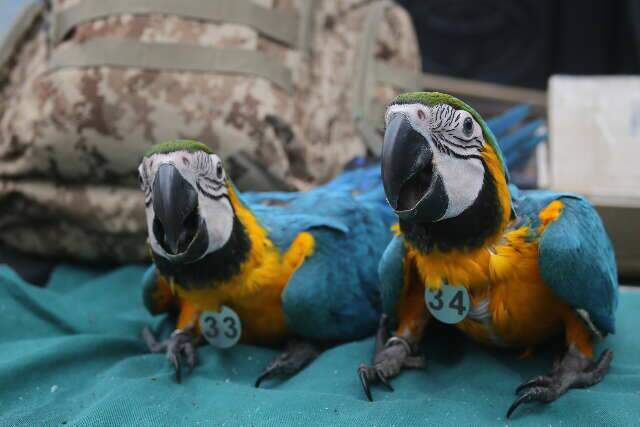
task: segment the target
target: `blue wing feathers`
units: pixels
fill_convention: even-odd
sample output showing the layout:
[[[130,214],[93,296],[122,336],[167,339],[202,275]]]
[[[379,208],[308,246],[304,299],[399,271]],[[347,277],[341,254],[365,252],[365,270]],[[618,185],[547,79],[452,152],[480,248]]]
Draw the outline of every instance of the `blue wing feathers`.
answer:
[[[595,210],[588,201],[581,197],[570,193],[556,193],[549,191],[521,191],[514,188],[512,194],[519,216],[534,226],[538,225],[538,212],[554,200],[561,200],[564,207],[558,219],[548,225],[540,237],[539,246],[539,265],[543,279],[561,299],[574,308],[586,310],[593,323],[603,332],[612,334],[615,330],[615,311],[618,301],[617,271],[613,249],[600,218]]]
[[[377,271],[378,261],[392,236],[390,228],[396,217],[386,203],[380,179],[380,165],[348,171],[327,184],[307,192],[287,193],[246,193],[242,197],[263,225],[268,229],[270,237],[283,252],[300,232],[307,231],[313,235],[316,243],[314,253],[301,265],[288,282],[282,297],[285,315],[290,326],[299,334],[308,338],[331,340],[344,340],[364,337],[374,332],[380,313],[380,302]]]
[[[145,306],[149,312],[153,314],[157,314],[155,308],[153,304],[152,297],[154,291],[157,284],[157,269],[153,263],[145,272],[142,278],[143,301]]]
[[[396,319],[396,306],[404,284],[404,277],[403,273],[404,259],[406,253],[405,248],[404,240],[402,236],[395,236],[384,252],[379,263],[378,272],[380,283],[380,289],[382,301],[382,311],[389,316],[389,319]]]
[[[314,232],[317,250],[294,274],[285,288],[282,298],[286,318],[290,326],[299,334],[306,337],[321,340],[344,340],[364,337],[374,332],[380,313],[380,299],[377,287],[378,282],[375,265],[380,256],[376,253],[376,247],[369,242],[353,242],[345,235],[337,238],[331,230],[321,229]],[[384,248],[385,240],[379,243]]]

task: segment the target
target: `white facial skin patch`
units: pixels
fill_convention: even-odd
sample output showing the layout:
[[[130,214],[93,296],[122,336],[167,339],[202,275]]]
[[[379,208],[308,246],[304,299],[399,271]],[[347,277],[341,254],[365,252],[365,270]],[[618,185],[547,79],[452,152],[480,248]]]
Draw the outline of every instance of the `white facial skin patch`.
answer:
[[[433,153],[433,162],[434,170],[442,179],[448,198],[448,206],[444,214],[438,221],[460,215],[475,202],[482,188],[485,170],[481,158],[481,149],[484,145],[484,139],[481,127],[467,111],[453,109],[450,105],[441,104],[431,107],[420,104],[392,105],[387,111],[386,120],[394,113],[402,113],[409,121],[412,127],[426,139]]]
[[[208,235],[208,249],[200,258],[222,247],[229,240],[233,227],[234,212],[228,197],[228,190],[226,184],[226,175],[218,156],[200,151],[195,152],[177,151],[169,153],[159,153],[144,159],[139,168],[140,184],[145,196],[146,214],[148,229],[149,242],[154,252],[168,259],[172,257],[162,247],[156,239],[153,230],[153,221],[155,217],[152,198],[153,181],[160,166],[164,164],[171,164],[177,168],[182,177],[191,184],[198,194],[198,214],[205,222]]]

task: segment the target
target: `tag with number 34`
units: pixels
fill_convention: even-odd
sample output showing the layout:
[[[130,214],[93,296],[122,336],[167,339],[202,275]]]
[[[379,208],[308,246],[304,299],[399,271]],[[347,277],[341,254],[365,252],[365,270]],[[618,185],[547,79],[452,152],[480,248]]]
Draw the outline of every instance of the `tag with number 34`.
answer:
[[[426,305],[429,311],[435,318],[444,323],[451,324],[458,323],[465,319],[470,309],[470,299],[466,288],[462,286],[454,286],[443,284],[439,290],[425,290],[425,299]]]

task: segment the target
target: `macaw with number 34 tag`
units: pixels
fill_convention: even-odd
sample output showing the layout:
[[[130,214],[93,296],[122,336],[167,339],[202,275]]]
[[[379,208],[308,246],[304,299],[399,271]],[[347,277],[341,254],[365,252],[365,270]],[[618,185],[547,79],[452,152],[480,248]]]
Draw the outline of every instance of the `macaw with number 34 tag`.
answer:
[[[382,153],[382,177],[387,200],[400,219],[397,234],[386,250],[379,267],[384,315],[376,342],[376,351],[372,366],[362,364],[358,371],[366,393],[371,400],[370,383],[379,381],[390,388],[389,379],[399,374],[402,369],[422,366],[418,345],[426,328],[433,319],[452,324],[474,339],[490,346],[522,348],[529,352],[556,335],[565,334],[566,352],[547,374],[534,378],[517,388],[518,397],[508,410],[507,417],[523,402],[552,402],[570,389],[595,385],[605,377],[613,356],[611,349],[594,358],[594,340],[614,331],[618,294],[616,264],[611,244],[598,214],[584,198],[573,194],[544,191],[521,191],[509,184],[506,166],[495,137],[480,115],[465,103],[447,94],[419,92],[400,95],[390,104],[385,115],[386,129]],[[388,339],[386,329],[390,321],[395,327],[393,335]]]

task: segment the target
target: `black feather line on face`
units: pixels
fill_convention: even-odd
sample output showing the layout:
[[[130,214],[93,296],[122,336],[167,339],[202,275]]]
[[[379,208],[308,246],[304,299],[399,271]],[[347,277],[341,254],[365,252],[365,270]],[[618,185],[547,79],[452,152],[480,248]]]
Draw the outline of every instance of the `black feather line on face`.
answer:
[[[481,156],[477,154],[468,154],[457,152],[455,148],[467,150],[480,150],[482,147],[482,141],[476,136],[465,139],[453,134],[456,129],[456,124],[458,123],[462,113],[451,108],[444,107],[438,109],[434,117],[434,122],[432,126],[432,139],[438,150],[443,153],[450,156],[462,159],[475,159],[482,160]],[[454,139],[465,144],[460,144],[453,140]],[[451,126],[452,122],[455,117],[455,123]]]
[[[466,139],[452,133],[452,131],[448,131],[447,130],[446,135],[456,139],[457,140],[465,143],[476,142],[480,144],[481,145],[482,144],[482,140],[477,136],[473,136]]]
[[[199,179],[205,181],[213,190],[217,190],[224,186],[225,185],[224,181],[219,181],[211,178],[207,176],[200,176]]]
[[[145,202],[145,206],[147,207],[151,204],[152,200],[152,191],[149,185],[146,184],[146,180],[145,183],[144,196]]]
[[[446,145],[450,141],[446,141],[446,139],[440,135],[437,134],[433,134],[433,139],[438,150],[450,156],[461,159],[474,159],[483,160],[480,154],[465,154],[459,153],[455,151],[450,147]],[[460,147],[463,148],[468,148],[466,147]]]
[[[419,223],[400,220],[399,225],[407,240],[421,253],[429,253],[436,249],[445,252],[457,249],[472,249],[481,247],[491,237],[496,235],[500,229],[502,218],[503,208],[500,204],[495,181],[488,171],[485,164],[485,171],[483,185],[478,196],[472,205],[458,216],[433,223]]]
[[[442,114],[443,114],[445,109],[443,108],[439,108],[436,114],[436,118],[437,122],[435,124],[434,122],[434,127],[437,128],[441,127],[442,123]]]
[[[449,155],[449,151],[448,147],[445,146],[440,139],[436,134],[432,134],[432,138],[435,145],[438,150],[442,153]]]
[[[206,197],[215,200],[220,200],[224,198],[228,200],[231,205],[231,201],[229,197],[226,193],[223,193],[219,195],[214,194],[210,192],[201,185],[199,181],[197,181],[196,184],[199,191]]]
[[[203,175],[206,175],[211,169],[211,159],[207,153],[201,152],[197,152],[195,155],[195,164],[194,168],[196,172],[198,172]]]
[[[475,149],[479,150],[483,147],[481,145],[471,144],[459,144],[455,142],[450,139],[445,138],[445,143],[450,145],[456,147],[463,149]]]
[[[445,124],[443,125],[446,127],[448,127],[453,119],[454,117],[459,116],[459,112],[456,113],[458,114],[449,114],[449,118]]]

